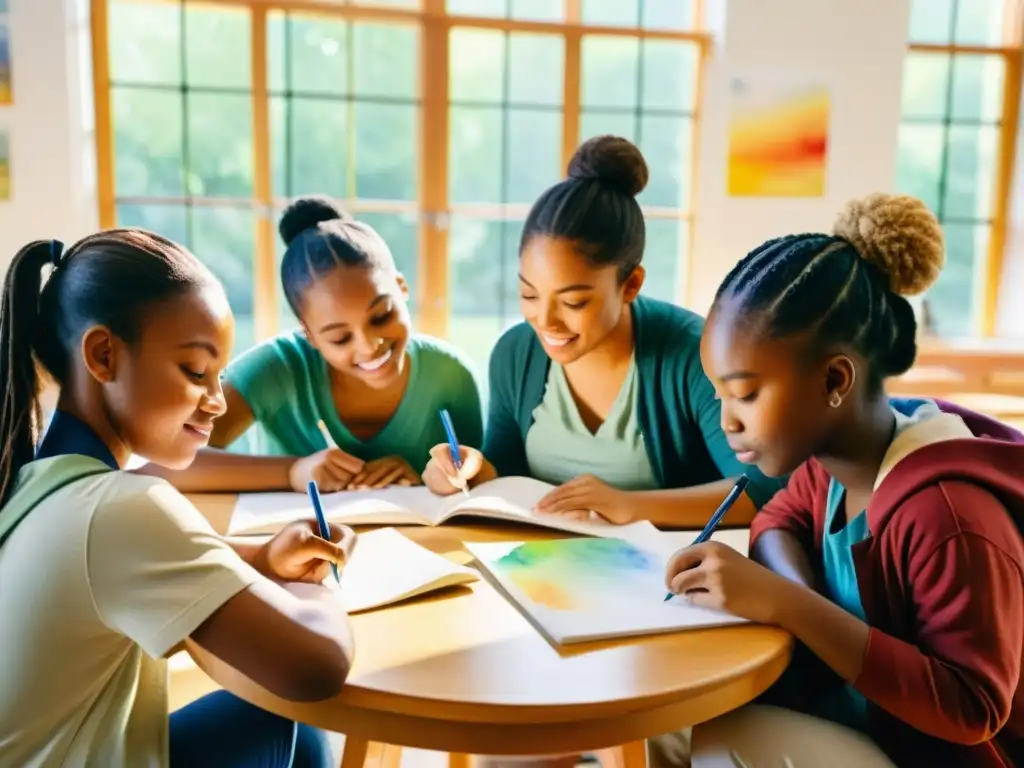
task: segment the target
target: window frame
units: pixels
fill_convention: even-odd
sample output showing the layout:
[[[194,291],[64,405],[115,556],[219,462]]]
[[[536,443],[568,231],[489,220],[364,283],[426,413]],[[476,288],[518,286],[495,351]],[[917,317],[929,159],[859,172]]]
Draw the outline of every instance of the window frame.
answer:
[[[992,337],[996,334],[999,312],[1000,286],[1004,270],[1013,190],[1022,92],[1022,68],[1024,52],[1024,2],[1020,0],[1005,0],[1003,8],[1003,39],[1000,45],[955,43],[952,29],[948,43],[908,42],[908,54],[948,55],[951,65],[956,56],[1000,56],[1003,62],[1004,72],[1001,111],[996,149],[989,242],[981,264],[975,266],[982,272],[982,278],[976,285],[974,302],[976,309],[971,336]],[[955,27],[957,10],[966,0],[955,0],[951,25]],[[948,151],[948,132],[943,143],[943,164],[947,163],[945,155]],[[947,113],[941,120],[948,128],[951,118]],[[900,126],[906,120],[901,113]]]
[[[444,338],[449,336],[449,222],[458,213],[485,215],[492,220],[508,220],[525,215],[526,206],[511,204],[452,204],[449,198],[449,32],[454,27],[560,35],[565,43],[562,116],[561,169],[566,167],[579,142],[581,103],[581,61],[583,37],[588,34],[694,43],[698,48],[691,140],[690,195],[687,209],[645,207],[645,216],[688,222],[688,231],[677,258],[686,247],[687,258],[678,273],[683,301],[689,298],[694,236],[693,211],[698,176],[701,102],[711,35],[704,31],[676,31],[581,23],[581,0],[565,0],[565,20],[552,22],[448,13],[445,0],[421,0],[417,10],[373,5],[371,0],[328,3],[315,0],[130,0],[134,3],[220,6],[248,10],[250,18],[253,162],[253,191],[250,203],[254,218],[253,307],[256,341],[267,339],[279,331],[278,280],[275,247],[276,214],[286,201],[273,197],[267,43],[267,19],[270,12],[291,11],[322,18],[415,24],[420,34],[418,81],[421,116],[417,128],[417,194],[411,204],[418,209],[418,258],[415,278],[416,324],[421,332]],[[240,200],[190,197],[159,199],[117,195],[116,168],[109,47],[109,0],[90,0],[98,214],[101,228],[115,227],[118,203],[182,202],[197,205],[239,205]],[[353,212],[395,212],[395,202],[362,200],[341,202]],[[701,30],[703,0],[694,0],[692,30]]]

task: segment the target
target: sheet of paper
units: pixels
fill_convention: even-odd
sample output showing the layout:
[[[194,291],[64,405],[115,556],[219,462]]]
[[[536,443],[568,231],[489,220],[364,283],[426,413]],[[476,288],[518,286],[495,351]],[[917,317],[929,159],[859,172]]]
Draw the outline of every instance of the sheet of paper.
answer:
[[[664,576],[667,553],[662,547],[648,547],[621,539],[603,538],[576,538],[549,541],[467,544],[468,548],[510,599],[556,644],[641,635],[696,628],[741,623],[745,620],[729,614],[694,607],[685,600],[676,599],[666,602]]]
[[[349,612],[358,612],[385,605],[446,586],[469,583],[480,578],[475,570],[455,563],[419,545],[392,528],[383,528],[359,535],[351,560],[342,571],[339,597]],[[333,584],[333,575],[326,583]]]
[[[424,524],[436,518],[438,504],[435,497],[424,486],[410,487],[392,486],[384,489],[365,491],[346,491],[320,494],[324,512],[328,520],[350,524]],[[293,520],[312,517],[313,511],[308,497],[305,493],[285,492],[239,494],[229,525],[229,534],[248,532],[273,532]]]

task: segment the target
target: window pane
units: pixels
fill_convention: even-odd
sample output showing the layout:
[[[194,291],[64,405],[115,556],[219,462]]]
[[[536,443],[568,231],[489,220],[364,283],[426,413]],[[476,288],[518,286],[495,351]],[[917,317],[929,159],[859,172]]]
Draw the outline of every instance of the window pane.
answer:
[[[561,106],[563,102],[564,62],[564,37],[552,35],[512,34],[509,39],[509,87],[507,101],[519,104],[531,104]]]
[[[1004,64],[1002,57],[996,56],[958,55],[953,58],[953,83],[951,105],[951,118],[956,119],[978,120],[994,122],[1001,120],[1002,104],[1003,100]]]
[[[364,222],[374,228],[385,241],[391,251],[398,270],[406,279],[410,293],[409,306],[414,312],[417,307],[415,303],[419,256],[418,233],[418,217],[412,213],[361,212],[356,215],[357,220]]]
[[[461,28],[452,29],[448,38],[449,50],[448,62],[449,98],[453,101],[467,101],[499,104],[504,101],[505,87],[505,32]]]
[[[480,372],[485,372],[491,348],[502,331],[520,320],[518,282],[518,245],[523,223],[519,221],[497,221],[457,216],[452,218],[449,241],[451,315],[450,340],[468,353]]]
[[[989,219],[992,214],[992,195],[994,183],[996,148],[999,136],[999,129],[991,126],[954,126],[949,128],[947,171],[945,197],[942,212],[944,218]]]
[[[695,26],[693,0],[642,0],[642,17],[641,26],[648,29],[680,30],[691,29]]]
[[[911,0],[910,25],[910,41],[917,43],[949,43],[951,38],[954,0]],[[965,4],[961,0],[961,7]]]
[[[903,71],[902,112],[903,117],[934,119],[941,120],[946,116],[948,90],[950,71],[950,57],[946,54],[912,53],[907,54]]]
[[[510,15],[513,19],[547,21],[561,21],[565,19],[565,0],[510,0]]]
[[[188,93],[187,97],[188,123],[187,189],[191,195],[208,197],[215,196],[248,197],[252,195],[253,174],[251,96],[219,93]]]
[[[186,79],[190,86],[230,87],[249,89],[251,85],[250,18],[247,11],[224,9],[214,7],[187,5],[185,16]]]
[[[582,84],[581,107],[614,107],[634,109],[638,103],[637,84],[637,70],[639,58],[639,40],[625,37],[590,36],[583,37],[581,53],[581,76]]]
[[[447,0],[447,11],[452,14],[475,16],[504,17],[506,13],[506,0]]]
[[[416,195],[417,153],[416,149],[417,135],[416,128],[418,107],[411,105],[370,103],[356,102],[354,111],[356,134],[355,138],[356,196],[365,199],[414,200]]]
[[[178,85],[182,82],[181,57],[181,8],[177,5],[124,2],[110,2],[109,15],[110,76],[114,82],[123,82]]]
[[[642,107],[646,109],[663,109],[685,111],[693,111],[699,60],[699,49],[696,45],[669,41],[645,40],[643,44],[643,68]]]
[[[632,142],[636,141],[638,118],[636,114],[631,112],[605,112],[581,111],[580,124],[580,137],[581,141],[594,136],[610,134],[622,137]]]
[[[587,24],[636,27],[640,19],[640,5],[643,0],[582,0],[581,14],[583,22]],[[654,0],[654,2],[667,4],[672,0]]]
[[[116,178],[116,193],[121,196],[141,195],[154,196],[182,196],[184,192],[183,180],[182,99],[180,92],[119,87],[112,89],[113,119],[115,134]]]
[[[507,179],[502,202],[532,204],[545,189],[560,180],[563,176],[561,167],[562,117],[561,112],[511,109],[506,112],[506,133],[508,145],[508,155],[506,159]]]
[[[954,39],[957,44],[966,45],[987,45],[998,46],[1004,43],[1004,11],[1010,0],[958,0],[956,27]]]
[[[421,4],[421,0],[352,0],[353,3],[358,5],[384,7],[401,8],[407,8],[412,9],[419,8]]]
[[[946,251],[946,261],[943,269],[935,284],[928,292],[927,296],[933,312],[939,334],[946,337],[974,335],[974,299],[976,287],[976,266],[983,263],[986,258],[990,233],[988,227],[963,224],[945,223],[944,227]]]
[[[187,208],[183,205],[139,205],[122,203],[117,206],[116,217],[118,226],[129,227],[139,227],[157,233],[189,248],[188,223]]]
[[[686,261],[685,251],[688,245],[689,233],[689,223],[682,220],[653,218],[647,217],[646,222],[646,242],[643,263],[646,274],[641,294],[678,304],[683,296],[682,283]]]
[[[349,104],[341,101],[295,97],[291,99],[271,98],[271,136],[274,196],[288,197],[317,193],[340,198],[349,198],[347,137]]]
[[[254,223],[251,209],[245,208],[196,206],[191,209],[192,237],[191,248],[195,255],[209,267],[224,285],[235,318],[236,336],[233,357],[255,344],[255,331],[253,305],[254,293],[253,263],[254,259]]]
[[[935,214],[939,213],[939,189],[943,160],[944,128],[940,125],[902,124],[899,130],[899,141],[897,175],[896,187],[904,193],[919,197]]]
[[[503,110],[493,107],[465,107],[451,106],[449,114],[449,192],[452,203],[499,203],[502,197],[503,139]]]
[[[648,164],[649,172],[649,181],[645,190],[639,195],[638,200],[642,205],[663,206],[686,210],[690,203],[689,191],[691,175],[692,121],[688,118],[654,115],[640,115],[640,148]]]
[[[282,92],[288,89],[300,93],[342,95],[349,92],[348,50],[350,45],[349,28],[344,21],[291,14],[273,14],[268,21],[268,85],[273,91]]]
[[[354,42],[355,94],[359,97],[373,96],[416,99],[418,92],[418,55],[419,39],[417,29],[411,25],[356,23],[353,30]]]

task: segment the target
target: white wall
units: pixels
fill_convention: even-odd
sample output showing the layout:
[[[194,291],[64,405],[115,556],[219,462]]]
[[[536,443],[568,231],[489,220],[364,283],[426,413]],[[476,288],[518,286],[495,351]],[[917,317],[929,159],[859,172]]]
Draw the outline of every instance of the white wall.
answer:
[[[34,239],[60,238],[69,244],[96,227],[95,187],[90,166],[94,153],[91,147],[91,104],[84,103],[81,82],[91,83],[88,54],[81,45],[88,42],[87,0],[8,0],[10,11],[13,106],[0,107],[0,125],[9,129],[11,161],[11,202],[0,202],[0,268],[5,268],[19,247]]]
[[[696,230],[688,294],[691,308],[702,313],[708,309],[716,288],[730,268],[749,251],[771,237],[806,231],[829,231],[834,217],[848,199],[877,191],[890,191],[895,183],[902,72],[907,43],[909,16],[908,0],[711,0],[708,4],[717,44],[707,70],[701,108],[699,165],[695,198]],[[726,193],[726,171],[728,111],[728,79],[736,70],[761,69],[802,69],[822,75],[832,86],[830,132],[825,196],[819,198],[787,199],[731,198]]]
[[[688,294],[691,307],[705,312],[720,280],[736,261],[767,238],[793,232],[827,229],[845,200],[877,190],[891,190],[895,177],[901,75],[907,36],[909,0],[707,0],[708,11],[716,38],[703,89],[695,212],[695,240]],[[58,237],[70,242],[96,226],[92,136],[92,106],[83,96],[91,93],[86,14],[87,0],[12,0],[12,42],[15,106],[0,111],[0,120],[11,126],[13,202],[0,205],[0,266],[5,265],[18,247],[33,238]],[[828,177],[825,197],[815,199],[760,199],[728,197],[725,182],[728,112],[727,82],[735,68],[802,68],[825,76],[833,86]]]

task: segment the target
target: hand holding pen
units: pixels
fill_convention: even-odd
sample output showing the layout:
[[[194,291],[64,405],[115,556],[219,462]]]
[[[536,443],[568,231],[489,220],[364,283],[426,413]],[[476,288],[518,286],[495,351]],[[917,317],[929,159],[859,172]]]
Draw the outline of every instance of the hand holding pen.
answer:
[[[434,493],[440,495],[449,495],[458,491],[468,496],[469,481],[491,479],[494,475],[493,467],[486,462],[481,452],[477,449],[459,444],[451,419],[446,410],[441,410],[441,421],[447,436],[447,442],[436,444],[430,451],[430,459],[422,476],[424,484]]]

